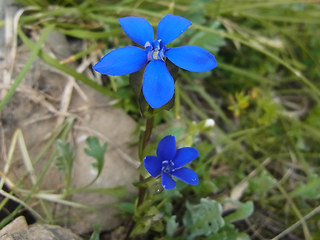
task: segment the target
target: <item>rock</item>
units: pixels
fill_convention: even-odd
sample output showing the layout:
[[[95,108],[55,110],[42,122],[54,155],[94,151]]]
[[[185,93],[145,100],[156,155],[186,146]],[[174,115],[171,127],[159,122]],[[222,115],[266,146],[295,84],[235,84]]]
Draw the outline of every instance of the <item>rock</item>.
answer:
[[[0,235],[0,240],[83,240],[83,239],[73,233],[69,230],[61,227],[60,226],[48,225],[40,225],[36,224],[31,226],[27,229],[12,233],[7,233],[1,236]]]
[[[0,230],[0,236],[4,235],[5,234],[10,234],[24,230],[28,228],[28,226],[25,217],[21,216],[19,216],[19,217],[15,219]]]
[[[79,187],[86,185],[93,179],[96,172],[92,167],[93,159],[84,154],[85,141],[87,136],[96,136],[100,139],[100,143],[108,142],[108,147],[105,156],[105,165],[101,175],[92,188],[110,188],[118,186],[125,186],[129,188],[129,192],[133,192],[132,182],[138,177],[137,164],[137,148],[129,147],[136,124],[124,111],[113,107],[109,104],[112,100],[98,93],[89,87],[79,84],[80,89],[85,97],[80,97],[79,92],[73,88],[70,103],[65,113],[61,113],[61,103],[66,85],[70,82],[70,78],[63,73],[51,68],[38,59],[34,64],[12,99],[2,112],[0,129],[4,134],[5,145],[10,146],[13,135],[17,128],[22,129],[23,136],[26,143],[29,154],[32,160],[41,150],[49,137],[53,133],[64,114],[76,116],[76,120],[68,140],[74,145],[75,153],[75,160],[72,181],[72,186]],[[97,209],[95,214],[81,211],[77,208],[67,207],[55,203],[51,205],[53,210],[60,218],[55,220],[63,222],[77,233],[82,233],[92,231],[94,225],[98,223],[104,229],[109,229],[115,226],[118,222],[113,215],[117,211],[109,205],[117,200],[107,195],[90,193],[86,192],[77,194],[66,200],[69,200],[89,205]],[[38,191],[49,190],[56,192],[64,185],[64,178],[53,163],[45,176]],[[8,176],[11,181],[15,183],[26,173],[26,168],[17,144]],[[61,44],[55,53],[50,44],[43,47],[54,53],[60,61],[72,53],[61,56],[59,54],[68,52],[68,43],[63,35],[55,32],[50,38],[50,42],[56,42]],[[21,46],[18,50],[13,77],[18,73],[28,57],[25,46]],[[48,160],[49,153],[33,166],[38,177]],[[44,216],[37,197],[28,202],[38,212]],[[22,188],[29,189],[33,186],[29,176],[23,182]],[[4,167],[5,161],[0,159],[0,170]],[[56,211],[66,212],[64,216]]]
[[[117,109],[110,106],[96,108],[92,107],[98,103],[107,102],[105,97],[85,86],[82,87],[89,100],[88,102],[81,101],[80,96],[73,96],[71,105],[71,109],[80,107],[81,106],[88,109],[79,115],[81,122],[76,127],[74,134],[77,146],[76,151],[76,161],[74,165],[73,185],[76,187],[86,186],[96,176],[96,172],[92,167],[93,159],[84,153],[85,141],[88,136],[98,136],[101,144],[107,141],[108,145],[105,157],[105,164],[101,175],[91,188],[112,188],[118,186],[126,186],[130,192],[134,191],[132,183],[138,176],[138,172],[136,168],[138,165],[134,158],[137,156],[137,149],[128,146],[133,141],[132,134],[136,124],[133,120],[125,115],[121,109]],[[117,212],[112,208],[107,206],[99,210],[100,205],[107,205],[114,202],[114,198],[107,195],[82,193],[74,195],[71,199],[77,202],[86,203],[97,207],[99,216],[91,214],[79,219],[77,223],[70,227],[77,232],[85,232],[91,229],[93,223],[102,225],[106,229],[110,229],[116,226],[118,222],[113,215]]]

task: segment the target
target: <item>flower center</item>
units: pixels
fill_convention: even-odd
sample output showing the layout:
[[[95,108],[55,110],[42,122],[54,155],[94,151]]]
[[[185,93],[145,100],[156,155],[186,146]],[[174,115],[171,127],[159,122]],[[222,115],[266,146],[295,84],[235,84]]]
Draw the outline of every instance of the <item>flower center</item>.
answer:
[[[162,168],[161,170],[166,173],[170,174],[175,170],[174,168],[174,164],[172,160],[166,160],[162,161]]]
[[[164,56],[165,58],[164,52],[165,54],[166,49],[165,45],[160,41],[162,40],[154,40],[152,43],[148,42],[146,42],[145,47],[145,49],[147,52],[148,61],[156,60],[160,60],[164,61]]]

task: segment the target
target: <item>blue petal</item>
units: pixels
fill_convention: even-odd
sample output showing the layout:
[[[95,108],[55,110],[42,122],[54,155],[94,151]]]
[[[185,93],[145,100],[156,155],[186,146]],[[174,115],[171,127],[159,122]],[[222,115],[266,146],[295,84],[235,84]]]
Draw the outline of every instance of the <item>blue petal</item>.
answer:
[[[215,58],[211,53],[204,49],[196,46],[183,46],[181,47],[177,47],[168,49],[165,54],[169,59],[172,62],[179,67],[192,72],[202,72],[211,70],[216,67],[217,67],[217,62]]]
[[[198,157],[199,153],[195,148],[190,147],[186,147],[184,148],[178,149],[176,153],[174,160],[173,158],[174,167],[177,168],[183,167],[185,165],[189,163]]]
[[[192,23],[188,20],[182,17],[169,14],[162,18],[158,25],[157,30],[157,39],[162,41],[165,45],[169,43],[175,39],[183,33]]]
[[[160,141],[157,148],[157,155],[162,161],[165,160],[172,160],[174,157],[176,153],[176,141],[174,136],[173,135],[169,135],[160,140]]]
[[[172,172],[172,176],[173,176],[188,184],[193,185],[198,185],[199,181],[197,174],[192,170],[188,168],[183,167],[183,168],[178,169]]]
[[[102,74],[111,75],[115,76],[116,75],[120,75],[129,74],[137,71],[141,69],[147,62],[147,56],[146,51],[138,47],[130,46],[129,47],[125,47],[114,50],[105,55],[98,63],[93,66],[94,70]]]
[[[162,161],[158,158],[155,156],[146,156],[144,159],[144,166],[145,168],[152,177],[156,177],[160,174],[162,166]]]
[[[142,46],[144,46],[147,41],[152,42],[154,38],[154,34],[153,29],[149,22],[145,19],[140,17],[135,17],[132,16],[128,17],[120,18],[119,21],[122,28],[129,38],[131,39],[138,44]]]
[[[163,188],[167,190],[171,190],[171,189],[175,188],[176,184],[176,183],[167,173],[163,172],[162,171],[161,177],[161,181]]]
[[[147,66],[145,70],[143,82],[143,93],[145,98],[149,105],[153,108],[159,108],[166,104],[166,103],[170,101],[173,96],[174,92],[174,81],[172,77],[166,67],[166,65],[163,61],[159,60],[152,60]]]

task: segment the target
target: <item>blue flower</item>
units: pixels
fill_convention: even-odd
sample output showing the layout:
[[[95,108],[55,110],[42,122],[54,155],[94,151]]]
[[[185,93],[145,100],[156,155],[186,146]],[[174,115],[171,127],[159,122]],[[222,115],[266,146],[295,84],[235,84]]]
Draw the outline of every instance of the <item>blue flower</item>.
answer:
[[[93,66],[94,70],[102,74],[113,75],[121,75],[134,73],[142,68],[147,64],[144,74],[142,89],[145,99],[152,108],[158,108],[170,101],[174,93],[174,81],[166,67],[165,58],[167,58],[172,62],[179,67],[192,72],[201,72],[208,71],[216,67],[217,63],[214,56],[205,49],[195,46],[189,46],[166,48],[167,45],[183,33],[192,23],[188,20],[182,17],[169,14],[162,18],[157,27],[157,39],[154,41],[154,32],[152,27],[146,19],[139,17],[130,16],[119,19],[120,25],[129,38],[144,48],[132,46],[124,47],[114,50],[105,55],[97,64]]]
[[[190,147],[186,147],[176,150],[176,145],[175,136],[170,135],[163,138],[159,143],[157,149],[157,156],[146,156],[144,159],[144,163],[145,169],[149,172],[152,177],[158,177],[161,173],[161,183],[164,189],[169,190],[175,188],[176,182],[170,177],[173,176],[179,179],[188,184],[193,185],[197,185],[199,182],[197,174],[192,170],[184,166],[192,161],[198,157],[199,153],[195,148]]]

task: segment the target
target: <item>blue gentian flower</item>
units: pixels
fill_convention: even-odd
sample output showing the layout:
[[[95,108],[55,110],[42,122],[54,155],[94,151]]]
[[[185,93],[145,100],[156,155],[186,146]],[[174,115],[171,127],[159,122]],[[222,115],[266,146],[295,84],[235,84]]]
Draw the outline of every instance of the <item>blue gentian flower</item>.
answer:
[[[192,170],[184,166],[192,161],[197,158],[199,154],[197,150],[191,147],[187,147],[181,148],[177,150],[176,145],[175,136],[170,135],[163,138],[159,143],[157,149],[157,156],[146,156],[144,159],[144,164],[145,168],[153,178],[161,175],[161,183],[164,189],[170,190],[176,187],[176,182],[170,177],[173,176],[179,179],[188,184],[193,185],[197,185],[199,182],[197,174]]]
[[[169,14],[162,18],[157,27],[157,39],[154,41],[154,32],[152,27],[146,19],[139,17],[130,16],[119,19],[120,25],[129,38],[144,48],[132,46],[124,47],[114,50],[105,55],[92,69],[102,74],[113,75],[121,75],[134,73],[142,68],[147,64],[144,74],[142,89],[145,99],[152,108],[158,108],[170,101],[174,93],[174,81],[166,67],[165,58],[167,58],[177,66],[186,70],[193,72],[201,72],[208,71],[216,67],[217,63],[214,56],[205,49],[195,46],[188,46],[168,48],[166,46],[184,32],[192,23],[188,20],[182,17]]]

